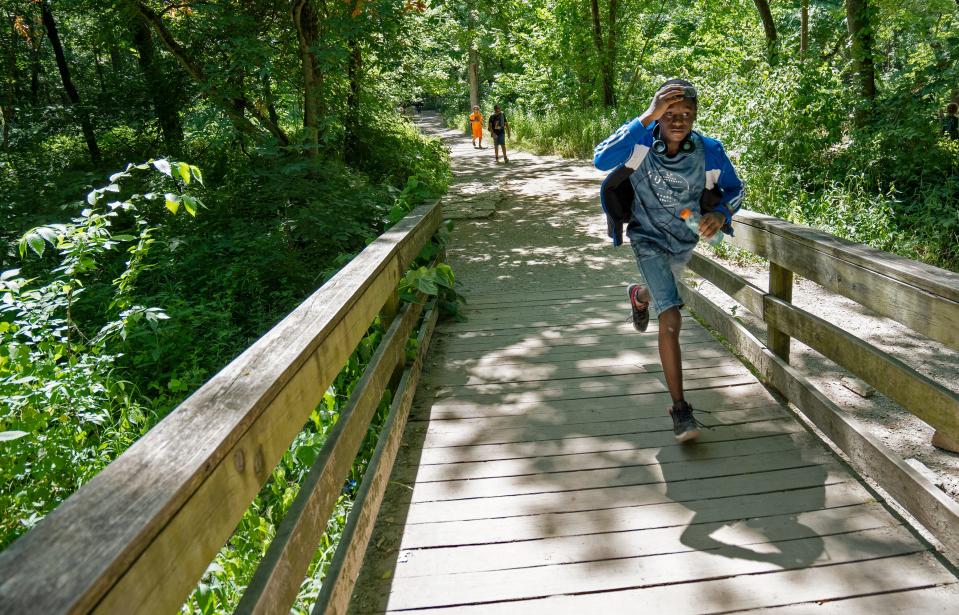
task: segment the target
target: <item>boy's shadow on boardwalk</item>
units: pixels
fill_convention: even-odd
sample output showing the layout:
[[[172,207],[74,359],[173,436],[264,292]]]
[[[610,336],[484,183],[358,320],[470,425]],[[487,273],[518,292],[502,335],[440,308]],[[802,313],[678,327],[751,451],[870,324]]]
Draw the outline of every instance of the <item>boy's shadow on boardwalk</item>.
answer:
[[[680,470],[681,464],[661,459],[660,465],[667,497],[695,513],[683,531],[679,539],[682,544],[692,549],[728,558],[770,563],[784,569],[805,568],[816,562],[824,551],[823,539],[816,531],[800,522],[798,513],[781,514],[773,516],[766,515],[730,520],[715,521],[719,518],[729,518],[728,512],[724,514],[723,499],[703,499],[687,478],[687,469]],[[815,474],[808,483],[821,486],[813,489],[805,489],[798,502],[794,493],[791,508],[807,511],[822,510],[825,505],[825,486],[828,474],[824,465],[809,465],[806,470]],[[681,449],[687,462],[708,464],[715,460],[709,458],[709,442],[684,445]],[[795,464],[799,468],[808,462],[801,450],[794,450]],[[724,540],[724,534],[739,537],[738,544]],[[766,493],[766,498],[775,498],[777,493]],[[742,545],[744,534],[748,541]]]

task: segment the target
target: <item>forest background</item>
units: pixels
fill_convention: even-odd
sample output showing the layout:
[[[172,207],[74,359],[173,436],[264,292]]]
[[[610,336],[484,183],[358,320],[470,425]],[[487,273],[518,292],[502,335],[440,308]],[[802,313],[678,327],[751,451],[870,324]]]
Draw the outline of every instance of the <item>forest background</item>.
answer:
[[[423,200],[442,194],[449,179],[449,159],[440,142],[421,136],[401,110],[419,101],[463,127],[471,104],[504,106],[518,145],[537,152],[588,158],[594,145],[644,109],[660,82],[676,75],[693,80],[700,92],[699,129],[722,140],[747,183],[746,206],[952,270],[959,268],[959,143],[942,134],[944,106],[959,99],[959,3],[948,0],[723,1],[713,0],[471,0],[247,0],[189,1],[0,0],[0,272],[0,549],[29,529],[320,285],[373,238]],[[218,613],[234,606],[381,333],[375,324],[183,609],[187,612]],[[317,592],[365,462],[361,454],[296,606],[306,613]],[[423,271],[405,281],[426,288],[453,284],[449,272]],[[368,456],[377,437],[374,424],[363,448]]]

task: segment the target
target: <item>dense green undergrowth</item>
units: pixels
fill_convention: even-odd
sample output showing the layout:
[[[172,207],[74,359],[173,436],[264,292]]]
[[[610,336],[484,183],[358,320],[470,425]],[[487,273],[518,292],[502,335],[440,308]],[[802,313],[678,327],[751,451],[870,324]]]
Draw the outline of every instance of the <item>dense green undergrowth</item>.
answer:
[[[449,174],[447,150],[399,118],[363,130],[371,145],[362,161],[351,166],[328,158],[316,160],[266,147],[250,152],[196,147],[193,153],[206,161],[201,167],[161,159],[110,180],[83,163],[79,143],[64,143],[63,150],[40,148],[36,160],[50,158],[45,174],[15,165],[16,157],[0,159],[7,194],[11,225],[3,228],[3,279],[0,283],[0,442],[5,458],[0,470],[0,548],[10,543],[126,449],[188,395],[278,321],[378,235],[420,203],[444,192]],[[217,613],[236,603],[306,473],[383,333],[375,322],[262,491],[184,609],[189,612]],[[304,587],[300,610],[315,596],[390,400],[385,396]],[[445,305],[455,309],[451,272],[415,271],[420,287],[449,295]],[[84,196],[95,176],[100,178],[96,198]],[[37,191],[44,195],[32,212],[24,205]],[[62,155],[60,169],[51,161]]]

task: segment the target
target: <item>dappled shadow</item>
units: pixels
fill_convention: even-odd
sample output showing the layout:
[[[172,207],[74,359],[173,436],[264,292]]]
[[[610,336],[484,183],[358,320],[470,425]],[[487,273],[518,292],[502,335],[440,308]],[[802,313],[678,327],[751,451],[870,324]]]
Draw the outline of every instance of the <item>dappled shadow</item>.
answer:
[[[687,396],[709,428],[695,445],[676,444],[666,408],[670,400],[659,363],[655,319],[646,335],[636,334],[629,323],[624,283],[637,277],[629,250],[610,250],[594,193],[599,181],[586,166],[513,154],[509,169],[483,167],[494,163],[460,143],[453,156],[457,175],[505,179],[509,199],[493,218],[460,223],[449,251],[451,264],[470,298],[468,322],[443,324],[433,346],[350,611],[357,612],[477,605],[475,612],[523,612],[516,602],[554,596],[583,597],[583,612],[594,600],[649,586],[679,596],[692,583],[879,558],[922,548],[734,357],[687,315],[681,336]],[[764,597],[763,589],[728,582],[699,607],[733,609]],[[882,575],[858,575],[853,590],[865,594],[884,586]]]
[[[725,557],[771,563],[784,569],[804,567],[813,564],[823,553],[823,540],[816,531],[800,522],[799,515],[790,513],[771,516],[758,516],[732,521],[714,521],[717,505],[714,501],[696,499],[694,494],[688,492],[685,475],[674,470],[675,462],[660,463],[666,487],[666,495],[681,502],[695,514],[680,537],[680,542],[687,547]],[[786,452],[785,464],[800,468],[809,468],[811,473],[820,477],[810,476],[812,482],[826,485],[827,479],[824,454],[811,447]],[[807,489],[795,497],[803,510],[816,511],[825,508],[825,489]],[[693,460],[709,457],[709,446],[682,446],[687,459]],[[779,494],[769,496],[774,498]]]

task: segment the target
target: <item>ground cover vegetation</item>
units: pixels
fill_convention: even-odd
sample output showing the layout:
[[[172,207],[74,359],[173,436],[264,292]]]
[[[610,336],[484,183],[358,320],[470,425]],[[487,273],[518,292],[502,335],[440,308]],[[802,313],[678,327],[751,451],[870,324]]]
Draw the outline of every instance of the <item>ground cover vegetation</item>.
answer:
[[[433,80],[435,67],[418,61],[414,41],[433,25],[426,7],[378,0],[217,2],[0,0],[0,382],[0,549],[8,545],[117,456],[389,226],[419,204],[444,192],[449,176],[448,154],[437,140],[423,137],[399,110]],[[230,611],[251,575],[383,331],[375,322],[183,610],[206,613]],[[297,608],[305,613],[314,598],[390,400],[386,397],[342,496]],[[427,290],[455,311],[452,272],[420,262],[403,287]]]
[[[454,43],[461,47],[458,83],[449,84],[439,101],[448,116],[459,124],[476,100],[487,114],[495,103],[504,105],[517,144],[535,152],[590,158],[593,147],[628,119],[642,113],[659,84],[677,75],[694,81],[700,91],[699,130],[721,139],[747,182],[747,208],[820,227],[835,234],[954,270],[959,268],[959,154],[957,142],[942,136],[942,115],[950,102],[959,102],[959,13],[953,0],[794,0],[778,2],[755,0],[667,2],[663,0],[508,0],[492,4],[447,2],[449,19],[459,25]]]

